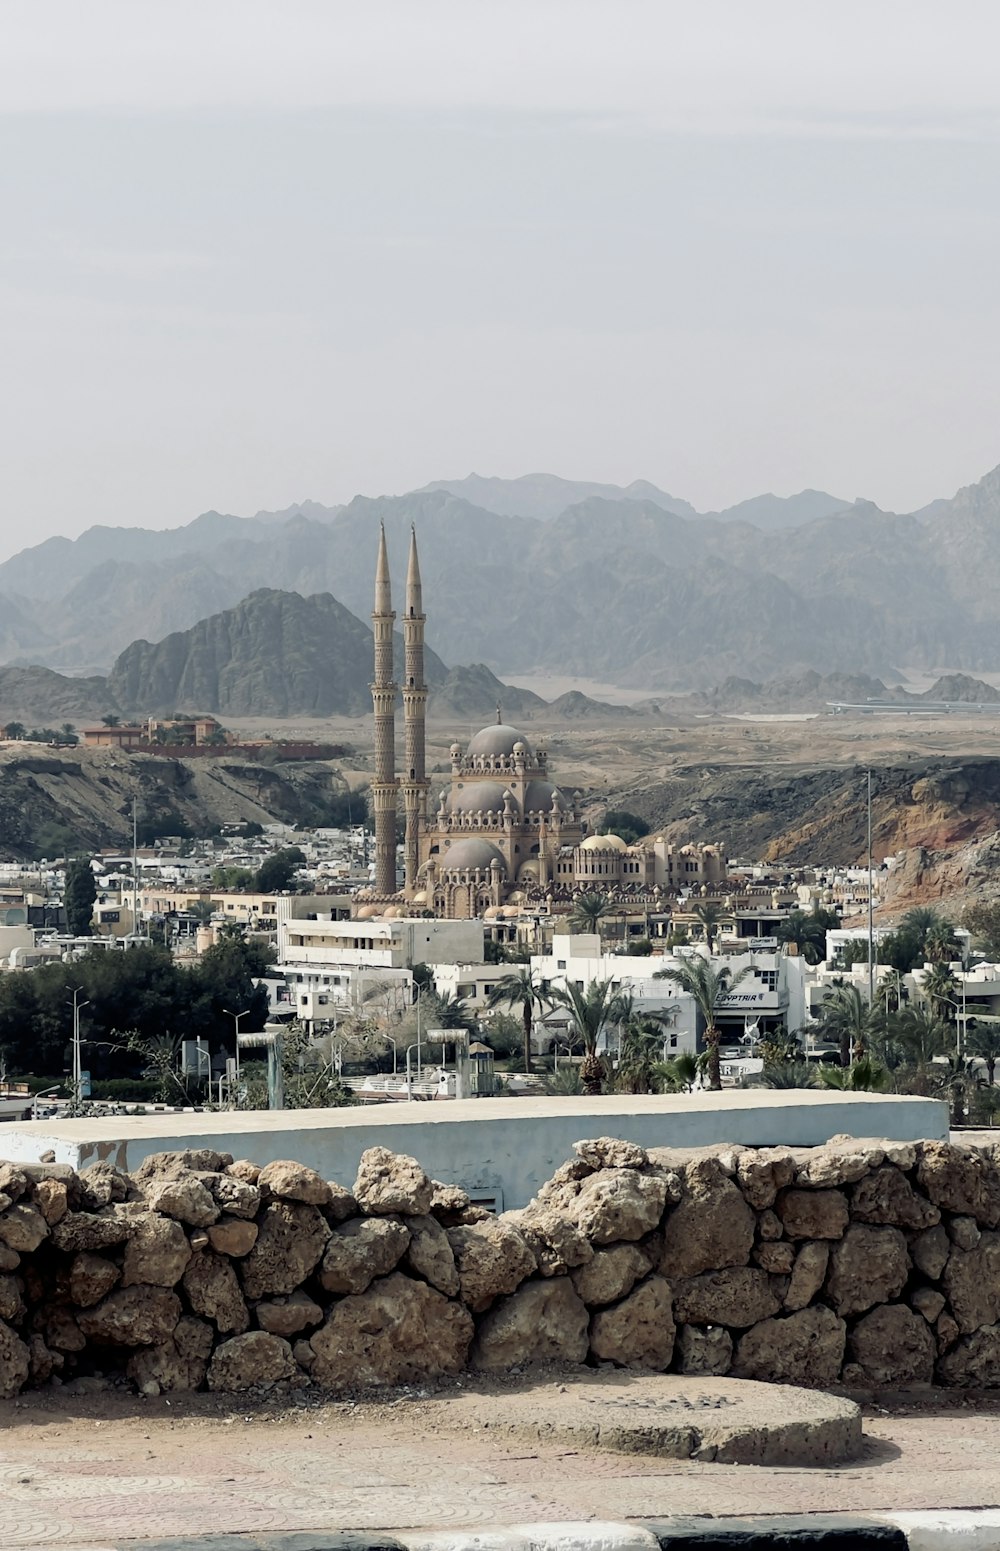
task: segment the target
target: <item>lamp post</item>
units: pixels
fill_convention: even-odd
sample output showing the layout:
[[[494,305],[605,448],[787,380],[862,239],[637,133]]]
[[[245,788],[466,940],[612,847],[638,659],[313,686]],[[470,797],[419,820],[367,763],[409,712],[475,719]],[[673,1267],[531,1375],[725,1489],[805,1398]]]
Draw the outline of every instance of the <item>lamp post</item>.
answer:
[[[80,1013],[83,1008],[89,1005],[89,1001],[79,1002],[78,999],[84,987],[76,987],[72,994],[73,1022],[72,1045],[72,1082],[74,1111],[78,1111],[81,1103],[82,1075],[80,1025]]]
[[[224,1013],[234,1019],[235,1033],[235,1066],[236,1100],[238,1106],[239,1100],[240,1062],[239,1027],[241,1019],[248,1015],[250,1009],[245,1009],[239,1012],[235,1012],[228,1009],[223,1009]]]

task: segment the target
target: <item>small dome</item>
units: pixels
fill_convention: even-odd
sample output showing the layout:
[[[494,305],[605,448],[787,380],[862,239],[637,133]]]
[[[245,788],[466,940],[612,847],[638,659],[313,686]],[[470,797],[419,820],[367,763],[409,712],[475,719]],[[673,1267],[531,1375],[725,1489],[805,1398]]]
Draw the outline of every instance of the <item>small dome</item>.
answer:
[[[448,849],[439,860],[443,870],[462,869],[488,871],[492,863],[497,862],[506,874],[506,865],[498,848],[485,840],[470,837],[459,841]]]
[[[528,782],[525,792],[525,812],[538,811],[551,812],[554,795],[558,809],[564,813],[567,808],[566,801],[553,783],[540,779],[535,779]]]
[[[626,844],[619,836],[613,834],[591,835],[581,844],[580,849],[589,852],[612,851],[620,853],[626,852],[628,848]]]
[[[360,920],[368,920],[378,916],[378,907],[371,905],[365,905],[358,909],[355,919]]]
[[[447,796],[446,807],[450,813],[475,813],[481,811],[503,813],[505,788],[499,782],[473,779],[464,783],[461,787],[454,786]]]
[[[428,901],[426,890],[422,890],[415,893],[412,897],[412,905],[426,906]]]
[[[518,730],[506,724],[496,723],[483,728],[470,739],[466,754],[471,757],[511,756],[516,745],[521,744],[525,757],[529,760],[533,758],[531,746]]]

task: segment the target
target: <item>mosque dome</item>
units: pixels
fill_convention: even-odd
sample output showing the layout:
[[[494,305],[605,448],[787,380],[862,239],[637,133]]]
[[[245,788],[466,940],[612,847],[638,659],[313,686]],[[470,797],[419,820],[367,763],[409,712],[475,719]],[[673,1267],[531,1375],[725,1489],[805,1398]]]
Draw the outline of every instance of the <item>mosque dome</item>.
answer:
[[[535,757],[529,741],[515,728],[503,723],[495,723],[485,727],[475,734],[468,744],[467,757],[481,757],[512,756],[516,744],[522,745],[525,759],[530,763]]]
[[[485,780],[473,780],[459,785],[453,786],[446,799],[446,808],[452,813],[503,812],[505,787],[502,783]]]
[[[540,810],[546,813],[551,812],[554,794],[556,799],[556,806],[563,812],[567,811],[567,804],[561,793],[553,783],[542,779],[534,779],[528,782],[525,793],[525,812],[531,812]]]
[[[601,835],[592,835],[582,842],[580,850],[590,852],[613,851],[624,854],[628,849],[626,843],[618,836],[614,834],[605,834]]]
[[[459,841],[448,849],[440,858],[440,865],[443,870],[462,869],[488,871],[494,861],[499,863],[504,873],[508,870],[499,849],[487,841],[472,837]]]

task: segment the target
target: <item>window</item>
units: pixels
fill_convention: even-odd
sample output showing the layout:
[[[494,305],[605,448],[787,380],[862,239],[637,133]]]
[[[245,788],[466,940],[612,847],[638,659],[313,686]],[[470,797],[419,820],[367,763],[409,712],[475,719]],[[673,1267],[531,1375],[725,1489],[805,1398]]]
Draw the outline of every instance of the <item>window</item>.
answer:
[[[566,970],[566,960],[561,959],[557,961],[557,968],[561,970]]]

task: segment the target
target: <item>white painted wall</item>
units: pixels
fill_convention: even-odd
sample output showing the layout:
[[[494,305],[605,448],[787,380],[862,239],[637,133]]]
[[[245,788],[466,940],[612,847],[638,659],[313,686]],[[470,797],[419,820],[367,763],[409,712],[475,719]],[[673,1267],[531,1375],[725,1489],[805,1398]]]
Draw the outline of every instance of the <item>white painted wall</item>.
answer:
[[[207,1146],[261,1163],[291,1157],[348,1186],[353,1182],[362,1151],[376,1144],[416,1157],[432,1177],[480,1193],[497,1193],[505,1210],[525,1205],[581,1138],[613,1135],[647,1146],[701,1146],[713,1143],[816,1146],[839,1134],[907,1140],[948,1137],[948,1107],[939,1101],[891,1095],[803,1091],[740,1091],[710,1094],[471,1100],[386,1105],[379,1108],[167,1115],[86,1120],[12,1123],[4,1127],[0,1149],[6,1159],[36,1161],[47,1151],[76,1168],[103,1159],[129,1170],[153,1152]]]

